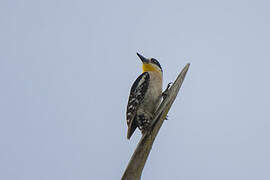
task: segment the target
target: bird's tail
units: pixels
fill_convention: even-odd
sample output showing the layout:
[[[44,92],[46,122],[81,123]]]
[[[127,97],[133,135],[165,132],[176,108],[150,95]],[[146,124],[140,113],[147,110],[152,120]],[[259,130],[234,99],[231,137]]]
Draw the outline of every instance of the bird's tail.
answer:
[[[131,139],[130,138],[133,134],[137,127],[137,124],[134,122],[132,122],[131,126],[128,127],[127,138],[127,139]]]

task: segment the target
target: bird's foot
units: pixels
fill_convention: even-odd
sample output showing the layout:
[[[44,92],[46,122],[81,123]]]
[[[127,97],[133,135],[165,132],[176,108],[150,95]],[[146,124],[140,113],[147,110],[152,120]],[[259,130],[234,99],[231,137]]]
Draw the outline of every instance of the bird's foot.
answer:
[[[162,94],[163,99],[165,99],[167,97],[168,93],[168,91],[172,83],[171,81],[170,83],[168,83],[167,87],[163,93]]]

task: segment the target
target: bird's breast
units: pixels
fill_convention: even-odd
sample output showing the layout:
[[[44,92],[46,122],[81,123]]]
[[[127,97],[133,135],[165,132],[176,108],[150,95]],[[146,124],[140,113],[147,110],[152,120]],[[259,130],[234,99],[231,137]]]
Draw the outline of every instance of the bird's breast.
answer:
[[[149,112],[150,113],[154,113],[154,112],[160,103],[161,99],[162,87],[162,75],[158,74],[155,72],[150,72],[150,79],[149,86],[145,95],[145,97],[141,107],[145,111]]]

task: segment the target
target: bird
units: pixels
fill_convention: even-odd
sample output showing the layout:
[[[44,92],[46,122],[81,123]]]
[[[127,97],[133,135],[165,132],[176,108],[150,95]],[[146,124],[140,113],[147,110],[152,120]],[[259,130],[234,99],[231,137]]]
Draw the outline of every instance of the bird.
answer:
[[[138,56],[142,62],[142,69],[143,71],[141,75],[136,79],[131,88],[127,106],[126,115],[126,119],[128,127],[127,135],[127,139],[131,139],[130,138],[138,126],[140,130],[143,135],[148,130],[153,118],[153,115],[159,105],[161,101],[162,95],[163,71],[159,62],[154,58],[146,58],[137,52],[137,56]]]

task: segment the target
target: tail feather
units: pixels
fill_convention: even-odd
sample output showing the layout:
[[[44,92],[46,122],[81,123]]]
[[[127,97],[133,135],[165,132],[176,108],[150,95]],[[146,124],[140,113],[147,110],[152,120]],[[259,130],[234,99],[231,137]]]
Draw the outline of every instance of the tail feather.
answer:
[[[127,139],[131,139],[130,138],[133,134],[137,127],[137,123],[136,122],[132,122],[131,126],[129,128],[128,126]]]

